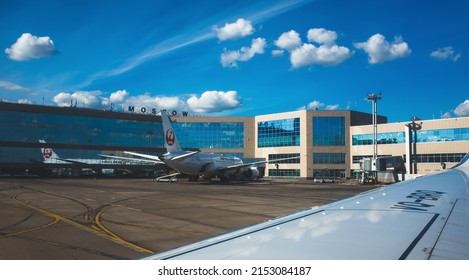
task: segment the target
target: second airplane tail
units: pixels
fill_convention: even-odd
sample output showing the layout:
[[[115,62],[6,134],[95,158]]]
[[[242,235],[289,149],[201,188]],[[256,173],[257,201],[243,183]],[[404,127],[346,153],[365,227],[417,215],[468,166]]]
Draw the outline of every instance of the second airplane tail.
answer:
[[[50,148],[44,147],[46,148],[41,148],[41,152],[44,160],[44,163],[57,163],[58,159],[59,161],[60,159],[56,153]],[[40,143],[46,143],[46,141],[44,140],[39,140]]]
[[[164,133],[165,145],[168,153],[173,153],[183,151],[180,146],[177,139],[171,123],[171,121],[165,110],[162,110],[161,113],[163,127]]]

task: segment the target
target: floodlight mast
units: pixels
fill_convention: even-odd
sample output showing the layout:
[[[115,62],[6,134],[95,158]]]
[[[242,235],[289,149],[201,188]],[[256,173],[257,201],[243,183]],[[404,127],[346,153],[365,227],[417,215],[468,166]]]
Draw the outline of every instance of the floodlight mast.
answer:
[[[377,178],[376,173],[376,162],[378,150],[377,147],[377,101],[383,98],[381,96],[381,91],[379,94],[372,93],[368,93],[367,98],[367,100],[372,101],[372,113],[373,133],[373,161],[372,168],[374,179],[376,179]]]
[[[421,120],[419,117],[415,116],[411,118],[412,122],[404,125],[408,127],[409,139],[409,156],[408,154],[409,162],[409,174],[417,174],[418,169],[417,168],[417,132],[422,129],[422,122],[419,123],[415,122]]]

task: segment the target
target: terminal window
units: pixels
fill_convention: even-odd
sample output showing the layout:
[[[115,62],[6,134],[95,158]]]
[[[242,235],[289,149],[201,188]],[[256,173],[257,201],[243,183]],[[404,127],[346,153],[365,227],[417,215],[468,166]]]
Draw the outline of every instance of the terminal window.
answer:
[[[416,155],[415,160],[418,163],[436,163],[455,162],[459,162],[464,158],[465,154],[466,153],[449,153],[447,154],[420,154]],[[406,155],[404,155],[404,161],[406,161]]]
[[[267,147],[277,147],[296,146],[300,146],[300,118],[293,118],[289,119],[278,120],[259,122],[257,123],[258,135],[258,148]]]
[[[300,169],[269,169],[269,176],[284,177],[299,177],[300,175]]]
[[[346,136],[345,127],[345,117],[313,117],[313,146],[345,146],[345,140]]]
[[[345,176],[345,170],[343,169],[314,169],[313,172],[315,178],[344,178]]]
[[[398,144],[405,143],[405,133],[403,132],[389,132],[387,133],[377,133],[377,144]],[[371,134],[361,134],[357,135],[353,135],[352,138],[352,145],[356,146],[365,145],[372,145],[373,143],[373,135]]]
[[[417,142],[441,142],[464,141],[469,141],[469,128],[455,128],[453,129],[427,130],[422,130],[417,132]]]
[[[417,132],[417,142],[420,143],[449,142],[458,141],[469,141],[469,128],[455,128],[453,129],[423,130]],[[377,133],[377,144],[400,144],[405,143],[405,132],[391,132],[387,133]],[[360,134],[358,135],[352,135],[352,145],[356,146],[365,145],[373,145],[372,134]]]
[[[313,156],[313,163],[318,164],[345,164],[345,157],[346,159],[345,153],[314,153]]]

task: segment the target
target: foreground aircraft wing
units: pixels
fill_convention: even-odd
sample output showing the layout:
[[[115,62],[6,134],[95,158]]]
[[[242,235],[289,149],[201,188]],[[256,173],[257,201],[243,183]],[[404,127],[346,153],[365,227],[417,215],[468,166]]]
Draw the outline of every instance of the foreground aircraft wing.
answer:
[[[256,225],[251,226],[148,257],[148,259],[334,259],[469,259],[469,157],[467,154],[462,163],[454,168],[440,173],[426,176],[381,188],[327,205],[299,212]]]

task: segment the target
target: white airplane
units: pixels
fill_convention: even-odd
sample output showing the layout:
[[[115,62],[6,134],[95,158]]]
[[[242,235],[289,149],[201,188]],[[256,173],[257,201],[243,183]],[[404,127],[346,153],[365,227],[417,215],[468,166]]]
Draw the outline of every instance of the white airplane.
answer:
[[[57,164],[70,164],[74,163],[79,164],[124,164],[123,160],[122,159],[118,160],[114,159],[108,160],[97,159],[75,158],[77,159],[69,158],[63,158],[59,157],[57,153],[54,152],[52,148],[44,147],[45,148],[41,148],[41,151],[44,161],[42,162],[50,164],[52,163]],[[39,140],[40,143],[46,143],[46,141],[44,140]]]
[[[231,232],[151,256],[146,259],[211,259],[275,259],[280,260],[287,259],[324,260],[339,259],[370,260],[383,259],[387,260],[400,259],[469,259],[469,153],[461,163],[453,168],[442,172],[395,184],[323,206],[303,211]]]
[[[257,167],[262,164],[293,159],[299,157],[294,157],[269,161],[261,161],[250,163],[245,163],[239,158],[220,154],[195,151],[184,151],[180,146],[166,111],[161,111],[161,115],[164,133],[166,153],[160,156],[155,156],[132,152],[125,152],[125,153],[136,156],[157,161],[161,161],[181,173],[188,175],[195,180],[200,176],[207,178],[219,178],[223,181],[226,181],[233,177],[247,179],[257,179],[260,173]]]

